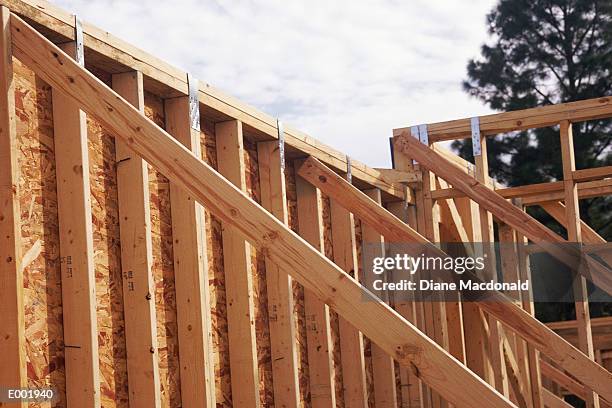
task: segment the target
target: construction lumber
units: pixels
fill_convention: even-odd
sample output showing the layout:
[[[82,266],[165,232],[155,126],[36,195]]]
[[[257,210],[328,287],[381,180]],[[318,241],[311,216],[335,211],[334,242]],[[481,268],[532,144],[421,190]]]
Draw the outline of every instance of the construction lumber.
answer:
[[[430,243],[425,237],[393,216],[389,217],[389,212],[382,206],[375,205],[369,197],[352,185],[348,183],[341,177],[315,158],[311,157],[301,163],[296,169],[298,175],[316,186],[364,222],[376,228],[389,242],[409,242]]]
[[[486,341],[487,331],[485,327],[486,322],[477,303],[473,302],[462,302],[462,309],[464,332],[471,334],[465,337],[465,360],[468,367],[475,372],[482,378],[486,379],[492,377],[490,362],[487,349],[488,345]],[[470,242],[482,242],[481,234],[479,210],[477,204],[469,198],[457,198],[456,201],[457,208],[461,217],[463,224],[467,226],[466,231]]]
[[[147,89],[165,97],[187,96],[188,92],[187,76],[185,72],[87,22],[83,22],[83,36],[86,53],[99,58],[99,64],[109,72],[139,71],[143,73]],[[199,100],[210,112],[221,120],[237,119],[269,140],[278,138],[277,119],[224,93],[209,84],[201,83],[199,87]],[[44,27],[52,35],[66,41],[74,40],[74,15],[44,0],[0,0],[0,5],[4,5],[17,14]],[[286,144],[304,155],[313,155],[328,165],[345,173],[347,165],[346,155],[285,124],[285,138]],[[403,199],[404,190],[402,186],[388,181],[380,176],[379,172],[353,159],[351,173],[355,180],[380,189],[387,194],[398,199]]]
[[[230,362],[233,405],[237,407],[259,407],[260,403],[257,353],[256,342],[254,301],[253,296],[253,267],[251,261],[251,246],[233,223],[227,221],[222,224],[223,256],[226,285],[228,332],[230,352]],[[246,193],[246,174],[242,124],[239,120],[216,123],[215,128],[218,168],[218,172],[243,193]]]
[[[283,271],[267,257],[265,260],[269,318],[274,395],[274,403],[282,407],[293,408],[299,407],[300,399],[298,377],[297,346],[293,305],[292,280],[287,271]],[[284,159],[281,155],[281,148],[276,140],[257,143],[257,149],[261,195],[261,205],[265,208],[281,222],[287,226],[288,220],[284,165]]]
[[[366,373],[363,336],[359,331],[343,318],[339,317],[340,350],[345,407],[362,408],[367,406],[368,394],[366,379]],[[333,257],[334,263],[359,283],[359,268],[357,260],[357,255],[354,220],[353,215],[332,199],[330,202],[330,207],[332,238]]]
[[[501,133],[506,133],[514,131],[554,126],[564,120],[578,122],[612,117],[612,97],[602,97],[579,101],[487,115],[479,116],[481,136],[491,136]],[[471,134],[471,123],[470,118],[427,124],[430,142],[435,142],[469,138]],[[398,136],[405,132],[409,133],[410,127],[394,129],[393,135]]]
[[[430,388],[414,374],[410,368],[400,366],[400,379],[402,386],[401,391],[402,403],[409,402],[409,406],[415,406],[427,408],[431,402],[430,397]],[[407,188],[406,199],[400,202],[392,203],[387,204],[389,211],[404,222],[416,229],[421,221],[415,205],[411,205],[407,198],[410,196],[415,197],[410,188]],[[394,304],[398,312],[422,331],[424,330],[424,307],[423,302],[398,302],[394,298]],[[409,170],[411,171],[416,170],[412,160],[401,154],[394,151],[392,143],[390,144],[391,156],[394,169],[402,171]],[[421,174],[419,170],[416,174]]]
[[[421,386],[417,375],[408,368],[400,366],[400,389],[402,406],[417,407],[421,406]],[[396,202],[392,203],[388,203],[387,208],[391,213],[404,222],[412,226],[416,225],[416,209],[413,207],[408,207],[407,203],[403,202]],[[407,301],[394,299],[394,309],[415,326],[417,321],[417,306],[415,301]],[[398,165],[397,157],[394,164]],[[451,353],[456,359],[457,355]],[[459,362],[463,360],[458,358]],[[389,254],[391,257],[393,254]]]
[[[483,183],[471,177],[467,177],[453,164],[446,160],[438,153],[422,144],[408,134],[404,134],[396,139],[396,145],[406,154],[413,157],[417,157],[421,166],[432,169],[435,173],[460,190],[501,221],[509,225],[555,257],[571,267],[579,265],[580,251],[576,248],[565,245],[561,248],[560,244],[567,244],[565,240],[530,216],[513,205]],[[612,275],[609,269],[591,257],[586,257],[592,282],[607,292],[612,293]]]
[[[496,184],[495,189],[496,193],[507,199],[514,198],[522,198],[525,205],[534,205],[551,201],[556,201],[563,200],[563,181],[538,183],[515,187],[503,187]],[[578,182],[578,194],[580,199],[592,198],[605,195],[612,194],[612,180],[607,179]],[[435,200],[463,197],[467,196],[462,191],[456,188],[449,187],[440,189],[432,192],[432,196]]]
[[[374,343],[371,345],[371,352],[373,375],[374,400],[377,407],[392,408],[397,406],[397,402],[394,361],[387,353]],[[385,255],[384,241],[384,237],[377,231],[375,227],[362,220],[362,246],[364,253],[364,265],[372,265],[372,257]],[[380,206],[382,204],[380,190],[374,189],[363,191],[373,202]],[[362,280],[366,281],[371,280],[374,275],[366,273]],[[382,301],[389,303],[389,299],[384,292]],[[366,286],[371,288],[371,282],[368,282]],[[372,250],[366,250],[366,246],[370,246]]]
[[[566,207],[564,204],[558,201],[557,202],[551,201],[553,202],[547,202],[540,204],[542,208],[563,226],[567,228]],[[580,232],[583,242],[589,244],[606,244],[607,242],[589,226],[584,221],[580,220]]]
[[[612,374],[594,362],[523,309],[519,308],[506,296],[498,292],[488,291],[484,294],[488,301],[477,303],[481,308],[496,317],[500,322],[513,329],[516,333],[573,375],[584,380],[586,385],[603,395],[602,390],[607,395],[611,395]],[[317,186],[358,217],[376,227],[380,233],[392,242],[416,242],[426,245],[431,252],[445,256],[444,252],[432,244],[424,237],[381,207],[377,206],[364,194],[314,158],[308,158],[297,171],[299,175]]]
[[[468,234],[454,198],[449,198],[444,200],[440,200],[439,205],[443,206],[450,216],[449,224],[451,228],[453,228],[456,235],[459,238],[458,242],[462,243],[468,255],[473,255],[474,249],[470,243],[476,241],[470,241]],[[436,181],[440,188],[447,188],[448,184],[442,179],[438,178]]]
[[[431,193],[436,187],[435,175],[425,169],[420,168],[422,177],[422,184],[415,191],[415,197],[417,213],[417,228],[420,233],[424,234],[429,241],[437,243],[440,242],[440,232],[439,228],[440,214],[439,207],[431,197]],[[423,313],[424,328],[427,335],[434,340],[445,349],[448,350],[448,334],[445,327],[446,320],[445,311],[442,305],[443,300],[441,294],[435,293],[426,301],[420,302]],[[432,408],[446,407],[446,403],[441,398],[435,391],[429,389],[424,392],[425,404],[431,404]],[[427,274],[426,277],[431,278],[429,271],[422,271]]]
[[[372,169],[380,173],[380,177],[382,177],[387,180],[394,183],[417,183],[422,181],[422,177],[421,172],[411,169],[402,170],[394,169],[376,168]]]
[[[572,408],[572,405],[571,405],[547,389],[542,387],[542,393],[544,406],[551,408]]]
[[[526,342],[526,348],[528,367],[528,372],[527,377],[529,380],[531,400],[534,407],[539,407],[543,405],[541,392],[542,386],[541,375],[539,362],[540,360],[540,353],[532,343]],[[526,238],[520,234],[515,232],[516,240],[516,248],[518,252],[518,265],[519,279],[531,281],[531,276],[530,263],[525,246],[528,242]],[[535,308],[533,298],[532,287],[529,287],[528,291],[521,299],[522,307],[530,316],[535,316]]]
[[[607,316],[602,318],[591,318],[591,325],[593,334],[594,350],[612,350],[612,321]],[[548,326],[562,337],[575,346],[578,347],[578,333],[575,320],[565,322],[557,322],[547,323]],[[574,326],[565,325],[567,324],[570,324]]]
[[[571,179],[575,182],[597,180],[607,178],[612,176],[612,166],[604,166],[600,167],[575,170],[571,170]]]
[[[561,386],[571,393],[579,397],[584,399],[589,391],[586,387],[585,387],[573,378],[569,376],[546,361],[542,360],[540,364],[542,375],[554,381]]]
[[[93,232],[89,171],[89,159],[86,115],[72,99],[54,88],[52,94],[55,156],[56,160],[57,192],[61,269],[61,279],[66,376],[66,400],[68,405],[100,407],[100,379],[94,265]],[[77,49],[76,41],[62,45],[63,51],[72,58],[76,57]]]
[[[524,408],[528,407],[527,401],[525,397],[525,386],[522,377],[521,369],[513,353],[512,348],[507,338],[503,337],[501,340],[502,344],[503,356],[508,378],[509,387],[511,389],[519,407]]]
[[[553,330],[567,330],[571,329],[575,330],[577,328],[577,324],[576,320],[569,320],[565,321],[552,322],[546,324]],[[604,328],[608,326],[612,326],[612,316],[607,316],[605,317],[591,318],[592,326],[594,328]]]
[[[563,120],[560,124],[560,139],[562,159],[563,176],[564,180],[566,226],[569,242],[581,245],[582,239],[581,234],[580,213],[576,183],[572,178],[572,173],[575,169],[575,161],[572,126],[571,122]],[[578,341],[579,347],[590,359],[594,360],[594,351],[589,309],[588,294],[586,279],[582,276],[576,275],[573,280],[573,290],[576,320],[578,329]],[[588,408],[599,408],[599,398],[595,393],[589,392],[586,396],[585,401]]]
[[[23,290],[23,277],[20,218],[18,148],[15,115],[15,93],[13,81],[13,69],[11,44],[10,11],[2,5],[0,12],[1,29],[0,34],[0,314],[4,322],[0,325],[0,354],[3,360],[3,367],[0,371],[0,384],[10,388],[24,387],[27,382]],[[25,408],[26,402],[16,405]]]
[[[509,396],[508,380],[506,369],[504,362],[503,340],[504,336],[503,330],[498,322],[490,315],[488,316],[489,334],[489,354],[493,371],[493,378],[496,389],[504,395]],[[487,268],[484,272],[488,275],[489,279],[497,282],[497,267],[496,256],[494,248],[494,227],[492,214],[481,205],[479,205],[478,209],[480,220],[482,249],[484,256],[488,257]],[[487,139],[483,137],[480,140],[480,146],[481,154],[475,155],[475,179],[486,186],[491,185],[491,180],[489,174],[487,148]]]
[[[560,370],[549,363],[545,361],[541,361],[540,363],[542,375],[558,384],[570,393],[575,395],[581,399],[585,400],[590,392],[587,388],[578,381],[561,370]],[[610,408],[612,405],[605,400],[600,399],[600,404],[602,408]]]
[[[438,202],[440,209],[440,222],[439,226],[441,235],[440,240],[441,243],[462,243],[463,249],[467,256],[473,256],[472,247],[469,242],[468,237],[454,200],[447,200],[449,201]],[[448,350],[453,356],[464,363],[466,362],[464,323],[461,298],[459,293],[456,299],[447,299],[444,303],[446,319],[446,325],[449,339]],[[471,338],[473,333],[469,333]]]
[[[563,199],[563,181],[539,183],[515,187],[506,187],[496,182],[492,181],[488,184],[495,189],[498,194],[507,199],[514,198],[523,198],[527,201],[523,203],[532,205],[552,201],[557,196]],[[612,180],[604,179],[598,180],[598,178],[605,178],[604,174],[608,173],[608,167],[600,167],[602,168],[578,170],[573,172],[575,181],[579,182],[578,186],[579,198],[590,198],[612,193]],[[475,165],[469,162],[441,147],[434,145],[434,150],[439,153],[458,167],[463,172],[472,176],[475,171]],[[458,189],[447,186],[438,189],[432,192],[432,197],[437,200],[455,198],[465,197],[464,193]]]
[[[612,194],[612,178],[578,183],[578,195],[579,199],[583,199],[597,197]],[[564,199],[563,182],[552,182],[553,187],[558,187],[553,191],[546,193],[538,193],[523,197],[523,205],[531,205],[538,204],[549,201],[559,201]]]
[[[130,404],[139,407],[161,407],[158,345],[157,344],[157,322],[153,297],[154,292],[150,204],[149,181],[147,163],[120,138],[116,138],[117,183],[120,238],[121,242],[121,263],[123,275],[123,291],[128,383]],[[112,75],[112,88],[139,112],[144,112],[144,97],[142,75],[139,71]]]
[[[345,273],[224,178],[143,115],[91,74],[77,64],[18,17],[11,15],[11,28],[15,55],[50,84],[75,99],[83,109],[97,118],[101,124],[127,142],[131,148],[168,177],[171,181],[181,185],[195,198],[223,221],[233,226],[282,268],[293,272],[293,276],[308,289],[312,291],[403,365],[412,366],[421,378],[456,406],[512,407],[511,403],[419,331],[411,324],[351,279]],[[601,388],[612,389],[610,379],[603,379]],[[371,299],[363,302],[363,295]]]
[[[304,290],[304,302],[306,325],[306,335],[308,355],[308,364],[310,384],[311,403],[313,407],[336,407],[335,380],[333,365],[333,346],[331,332],[329,306],[322,301],[316,294],[309,290]],[[321,191],[300,178],[296,178],[298,220],[300,236],[307,242],[319,251],[324,252],[324,247],[323,205]]]
[[[199,407],[216,408],[214,359],[212,345],[211,304],[208,284],[209,280],[207,246],[205,234],[204,208],[180,187],[170,182],[170,192],[176,301],[180,368],[181,400],[183,408]],[[166,98],[164,105],[166,131],[193,153],[197,157],[202,158],[200,138],[200,131],[191,127],[189,97]]]
[[[506,360],[509,381],[516,395],[517,388],[515,382],[518,380],[521,385],[521,389],[527,402],[530,384],[528,355],[526,342],[519,337],[515,336],[513,332],[506,332],[507,340],[504,340],[504,348],[509,344],[510,350],[514,355],[518,369],[514,374],[510,372],[511,366],[508,364],[509,360],[505,355],[508,351],[504,349],[504,356]],[[516,235],[511,227],[501,223],[498,227],[500,261],[502,274],[504,282],[515,282],[520,280],[518,248],[516,246]],[[517,290],[515,291],[504,292],[520,307],[522,307],[523,292]],[[512,379],[513,374],[517,379]]]
[[[603,260],[609,264],[612,264],[612,253],[606,249],[607,241],[602,237],[587,224],[584,221],[580,220],[580,227],[582,242],[590,245],[594,248],[604,250],[597,253]],[[563,226],[567,228],[566,207],[562,202],[556,201],[551,201],[549,202],[541,203],[540,206],[559,223]]]

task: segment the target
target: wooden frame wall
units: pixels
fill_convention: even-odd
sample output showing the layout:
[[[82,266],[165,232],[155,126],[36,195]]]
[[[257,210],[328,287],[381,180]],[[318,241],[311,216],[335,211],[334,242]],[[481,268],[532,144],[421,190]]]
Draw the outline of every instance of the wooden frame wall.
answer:
[[[439,160],[450,159],[448,154],[437,148],[424,154],[427,158],[422,166],[434,171],[452,184],[453,188],[445,186],[439,194],[435,194],[435,199],[444,200],[466,196],[494,211],[500,221],[510,223],[500,225],[500,237],[523,243],[523,233],[536,242],[543,243],[546,247],[546,242],[515,221],[508,221],[502,208],[493,208],[492,201],[517,215],[521,214],[501,199],[530,194],[529,198],[524,201],[530,204],[540,204],[568,229],[568,241],[580,243],[583,230],[589,237],[589,242],[606,243],[579,219],[578,199],[592,196],[579,194],[578,181],[596,180],[601,187],[594,196],[609,194],[607,180],[612,174],[608,166],[594,169],[575,170],[571,121],[565,118],[559,122],[561,133],[561,144],[564,181],[524,187],[504,188],[490,182],[486,173],[486,137],[480,139],[482,154],[475,156],[476,166],[453,157],[453,166],[459,165],[462,170],[446,167],[446,163],[440,166],[428,159],[435,157]],[[589,101],[494,115],[485,118],[486,125],[480,125],[481,132],[486,136],[497,133],[493,130],[510,117],[516,118],[516,124],[506,123],[499,128],[506,130],[519,130],[550,125],[550,116],[560,111],[561,117],[579,120],[597,119],[611,115],[583,116],[577,112],[570,112],[564,109],[585,107],[583,114],[589,109],[604,108],[608,103],[608,98],[601,98],[596,101]],[[493,357],[494,364],[502,367],[494,370],[498,389],[508,395],[507,385],[499,388],[500,381],[507,381],[502,374],[507,366],[515,402],[520,385],[516,370],[512,365],[518,362],[508,360],[505,335],[501,334],[503,341],[493,340],[497,335],[491,329],[498,324],[490,320],[487,335],[489,339],[489,351]],[[576,302],[576,314],[578,318],[578,344],[588,358],[593,359],[593,341],[590,324],[586,279],[582,276],[577,276],[574,281],[574,296],[580,300]],[[524,361],[523,371],[531,373],[523,381],[522,388],[531,390],[530,395],[524,395],[519,405],[530,403],[532,407],[542,404],[541,398],[540,379],[537,354],[529,343],[526,344],[515,343],[514,351],[519,351],[524,356],[519,361]],[[437,141],[464,138],[465,120],[427,125]],[[426,152],[411,136],[410,128],[394,129],[395,140],[400,142],[399,149],[405,153],[414,148],[422,152]],[[492,237],[492,230],[486,232],[492,225],[492,220],[481,210],[480,222],[482,233]],[[589,406],[599,406],[599,399],[596,393],[590,391],[580,394]],[[608,292],[607,278],[595,276],[596,282]],[[476,172],[471,186],[461,185],[464,180],[469,180],[471,172]],[[552,241],[561,242],[562,238],[544,232]],[[533,306],[523,300],[523,306],[533,313]],[[551,402],[551,394],[544,389],[547,404]],[[422,159],[424,155],[411,151],[412,157]],[[523,118],[534,121],[530,126],[523,125]],[[556,193],[540,193],[538,186]],[[506,363],[496,358],[498,348]],[[498,195],[488,193],[489,187],[499,191]],[[519,258],[520,269],[524,269],[525,261]],[[481,186],[485,197],[478,197]],[[565,206],[556,200],[564,198]],[[555,192],[560,188],[564,197]],[[468,178],[459,174],[468,172]],[[509,267],[502,259],[502,266]],[[604,274],[609,275],[609,268]],[[601,268],[598,263],[595,268]]]
[[[133,107],[128,105],[91,74],[75,64],[21,20],[3,9],[3,22],[11,21],[15,55],[68,100],[83,126],[81,108],[92,114],[117,139],[117,161],[126,329],[126,341],[130,402],[133,406],[161,406],[156,321],[152,286],[147,167],[145,160],[169,177],[174,269],[180,367],[180,399],[170,399],[170,405],[213,406],[219,402],[218,366],[214,363],[208,269],[210,263],[201,204],[221,219],[231,377],[231,402],[233,406],[261,406],[266,385],[259,358],[251,247],[265,254],[267,305],[274,401],[281,406],[300,406],[301,370],[297,357],[297,342],[307,342],[309,406],[364,406],[370,399],[377,406],[433,406],[486,404],[490,406],[541,406],[542,394],[548,403],[562,404],[558,397],[539,386],[538,349],[579,381],[592,405],[611,400],[612,375],[534,319],[527,300],[507,306],[481,305],[469,309],[458,303],[400,304],[362,301],[352,214],[362,221],[362,242],[386,238],[427,243],[439,241],[439,222],[445,223],[460,237],[491,234],[492,215],[504,222],[518,242],[523,235],[541,243],[553,236],[489,187],[485,156],[476,166],[477,180],[447,161],[449,157],[398,132],[395,139],[397,172],[370,169],[357,163],[351,169],[357,180],[353,187],[333,171],[346,172],[346,159],[335,153],[324,154],[319,143],[287,131],[290,157],[312,156],[297,163],[297,216],[301,238],[286,229],[288,213],[282,160],[273,126],[244,112],[231,117],[239,105],[224,98],[211,104],[211,90],[200,91],[204,117],[211,122],[218,173],[202,161],[201,134],[189,127],[187,97],[163,92],[167,133],[142,116],[142,95],[151,78],[138,71],[100,73]],[[17,318],[8,347],[22,349],[19,290],[20,269],[17,258],[4,275],[9,279],[2,305]],[[610,175],[607,169],[578,173],[569,163],[561,192],[567,204],[581,196],[579,183],[598,183]],[[88,377],[92,386],[81,390],[86,405],[99,405],[94,328],[80,333],[92,350],[80,349],[90,366]],[[259,198],[266,211],[245,195],[248,188],[244,125],[257,146]],[[306,339],[300,339],[295,327],[290,273],[305,287]],[[331,196],[331,227],[334,264],[320,253],[325,247],[321,191]],[[0,225],[19,255],[15,200],[11,195],[11,209]],[[330,306],[339,314],[341,365],[334,362]],[[606,116],[607,102],[586,101],[577,118]],[[368,378],[362,335],[372,340],[373,377]],[[565,206],[565,217],[578,233],[585,229],[571,204]],[[86,211],[89,184],[81,177],[67,184],[73,189],[81,185],[80,201]],[[10,83],[5,81],[6,108],[1,127],[11,130]],[[18,11],[39,19],[28,3],[10,2]],[[395,216],[408,212],[423,235]],[[464,358],[486,380],[497,386],[499,393],[463,365]],[[78,217],[87,245],[88,219],[86,213]],[[86,305],[93,326],[96,314],[90,298],[79,302]],[[67,365],[67,399],[76,389]],[[14,156],[15,137],[0,153]],[[560,106],[546,114],[577,115]],[[415,157],[420,167],[415,170],[401,154]],[[579,321],[578,339],[584,339],[586,323]],[[459,344],[448,344],[450,332],[462,339]],[[507,376],[487,374],[487,363],[498,373],[508,372]],[[397,389],[394,360],[401,365]],[[25,382],[26,374],[18,370],[15,381]],[[606,187],[593,185],[591,194],[601,193]],[[137,278],[139,295],[129,298]],[[519,275],[524,259],[515,253]],[[93,251],[81,251],[91,265]],[[462,335],[476,326],[477,337]],[[533,113],[539,125],[550,120]],[[18,173],[12,164],[10,185]],[[88,167],[85,155],[80,155],[82,167]],[[5,57],[4,76],[11,69]],[[429,333],[429,339],[409,321]],[[342,377],[342,392],[334,383]],[[85,283],[94,276],[92,272],[84,275]],[[172,83],[182,90],[182,79]],[[83,153],[83,143],[72,146]],[[478,214],[473,201],[483,206]],[[62,31],[67,22],[53,27]],[[144,327],[134,332],[134,322]],[[47,13],[62,15],[51,7]]]
[[[201,161],[148,119],[126,103],[89,73],[55,50],[53,46],[18,18],[13,16],[15,47],[21,60],[58,88],[77,100],[85,110],[92,112],[102,124],[115,134],[119,134],[137,153],[192,194],[225,222],[245,236],[281,267],[291,269],[299,281],[326,303],[332,303],[336,311],[375,342],[402,365],[419,364],[420,376],[448,400],[458,404],[473,404],[484,398],[492,406],[509,406],[507,401],[436,346],[384,304],[373,301],[360,303],[354,301],[363,291],[352,279],[344,279],[344,272],[308,245],[205,163]],[[445,371],[479,393],[467,394],[442,386],[442,366]],[[86,83],[88,88],[94,90],[97,96],[86,92],[74,92],[73,82],[58,73],[66,70],[75,82]],[[424,354],[422,360],[414,360],[411,356],[412,344]],[[102,98],[110,109],[100,109],[96,98]],[[438,364],[424,364],[417,362],[440,360]],[[45,55],[50,55],[61,64],[56,65]],[[301,261],[293,257],[287,254],[295,254]],[[166,157],[175,157],[170,163]],[[46,60],[43,67],[38,61]]]

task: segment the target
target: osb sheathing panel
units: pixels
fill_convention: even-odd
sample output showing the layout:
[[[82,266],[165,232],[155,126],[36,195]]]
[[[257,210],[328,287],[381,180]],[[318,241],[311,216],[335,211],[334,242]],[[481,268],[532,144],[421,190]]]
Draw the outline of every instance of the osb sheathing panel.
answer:
[[[115,145],[113,136],[102,128],[100,124],[88,117],[87,123],[88,135],[88,148],[90,164],[90,181],[92,212],[96,305],[98,332],[98,346],[100,366],[101,398],[103,407],[128,407],[127,370],[123,309],[120,238],[118,211],[118,203],[115,152]]]
[[[18,159],[20,174],[19,181],[20,193],[22,250],[24,254],[29,253],[35,257],[23,270],[24,285],[25,331],[28,386],[33,388],[51,386],[56,389],[58,397],[54,404],[44,403],[32,403],[29,407],[65,407],[65,381],[60,262],[53,129],[51,88],[22,64],[14,58],[14,75],[17,131],[19,147]]]
[[[169,185],[168,179],[149,165],[149,179],[153,260],[152,268],[155,288],[155,306],[157,322],[157,334],[162,406],[167,407],[181,407],[180,394],[180,379],[178,337],[172,237],[172,226]],[[159,126],[164,128],[164,117],[163,100],[155,95],[145,92],[145,115]]]
[[[231,382],[229,360],[229,342],[228,337],[225,280],[223,265],[222,230],[220,220],[213,215],[205,208],[205,216],[207,247],[207,256],[209,272],[209,284],[211,311],[211,319],[213,343],[213,349],[215,364],[215,379],[216,401],[218,407],[232,407]],[[202,121],[201,145],[203,160],[217,170],[216,142],[214,130],[216,125],[204,117]]]

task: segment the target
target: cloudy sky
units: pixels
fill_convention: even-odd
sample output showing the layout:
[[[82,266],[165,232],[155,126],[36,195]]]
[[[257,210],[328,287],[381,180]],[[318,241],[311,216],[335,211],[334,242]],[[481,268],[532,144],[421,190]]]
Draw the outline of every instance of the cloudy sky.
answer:
[[[372,166],[389,167],[388,137],[394,127],[472,116],[490,112],[479,101],[469,98],[461,89],[467,60],[478,55],[480,44],[486,40],[485,15],[496,4],[494,0],[451,1],[447,0],[236,0],[178,0],[161,2],[156,0],[54,0],[55,4],[157,56],[236,97],[308,133],[314,137]]]

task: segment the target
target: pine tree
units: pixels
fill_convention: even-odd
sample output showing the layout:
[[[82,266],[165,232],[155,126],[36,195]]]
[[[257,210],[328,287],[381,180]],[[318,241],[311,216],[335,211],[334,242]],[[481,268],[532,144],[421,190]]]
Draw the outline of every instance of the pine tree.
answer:
[[[612,1],[584,0],[501,0],[487,16],[489,42],[482,46],[480,56],[468,62],[466,79],[463,84],[465,91],[495,110],[505,111],[606,96],[612,97]],[[509,187],[563,179],[558,126],[496,136],[488,140],[488,155],[491,175]],[[612,165],[612,120],[595,120],[573,125],[577,169]],[[612,196],[580,201],[581,218],[608,241],[612,238]],[[550,227],[563,234],[563,229],[538,207],[530,207],[530,213]],[[472,155],[471,141],[456,141],[453,146],[463,157],[470,159]],[[600,305],[596,314],[607,313]]]

